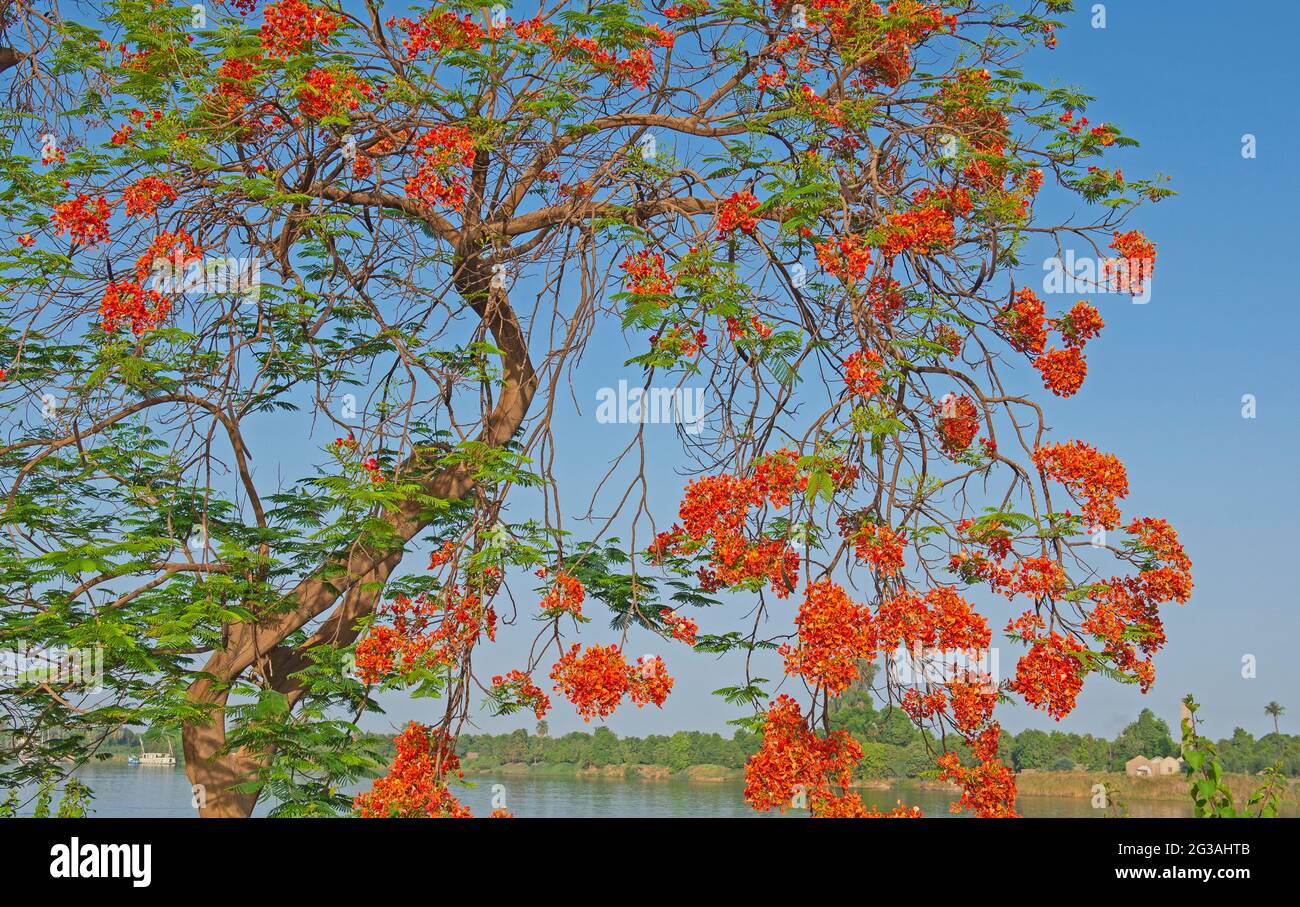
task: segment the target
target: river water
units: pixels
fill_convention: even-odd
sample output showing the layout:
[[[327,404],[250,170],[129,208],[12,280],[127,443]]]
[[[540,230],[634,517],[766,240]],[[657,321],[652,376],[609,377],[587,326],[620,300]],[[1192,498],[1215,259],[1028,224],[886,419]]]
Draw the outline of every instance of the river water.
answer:
[[[610,817],[701,818],[763,817],[747,808],[738,782],[640,781],[529,776],[478,776],[465,779],[474,786],[455,787],[456,796],[477,816],[484,816],[501,804],[519,818],[605,818]],[[79,770],[76,775],[96,792],[90,815],[102,817],[195,817],[189,781],[180,768],[119,765],[94,765]],[[919,807],[927,817],[950,817],[951,794],[941,791],[894,788],[860,791],[864,801],[886,812],[899,802]],[[1022,796],[1017,805],[1026,817],[1098,817],[1088,799]],[[1174,801],[1129,801],[1129,814],[1138,817],[1190,817],[1190,804]],[[261,803],[256,813],[263,816],[270,807]],[[785,815],[805,815],[796,810]]]

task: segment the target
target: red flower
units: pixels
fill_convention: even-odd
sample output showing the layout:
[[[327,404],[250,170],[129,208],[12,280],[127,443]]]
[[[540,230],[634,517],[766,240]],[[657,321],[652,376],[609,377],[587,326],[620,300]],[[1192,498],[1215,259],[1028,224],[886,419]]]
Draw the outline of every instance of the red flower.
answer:
[[[1077,347],[1068,347],[1062,350],[1052,349],[1037,358],[1033,364],[1043,377],[1045,387],[1058,396],[1068,397],[1077,392],[1086,378],[1087,367],[1085,358]]]
[[[148,176],[135,181],[123,192],[123,200],[127,217],[151,217],[159,208],[168,205],[177,199],[177,190],[163,179],[153,176]]]
[[[396,739],[397,754],[388,774],[375,780],[370,791],[358,794],[353,801],[362,818],[470,818],[470,811],[458,802],[447,788],[446,779],[449,775],[463,776],[453,739],[444,730],[433,730],[412,721]]]
[[[738,229],[747,234],[753,234],[758,223],[754,213],[761,205],[753,194],[747,191],[734,193],[724,201],[718,212],[718,238],[723,239],[730,233]]]
[[[1072,496],[1083,499],[1083,517],[1092,525],[1113,528],[1119,524],[1120,512],[1114,502],[1127,496],[1128,488],[1126,471],[1122,463],[1111,454],[1104,454],[1079,440],[1064,444],[1049,445],[1035,450],[1033,456],[1034,463],[1047,478],[1061,482]]]
[[[340,25],[340,20],[325,8],[311,6],[302,0],[281,0],[267,6],[264,11],[265,21],[260,30],[261,42],[269,56],[286,59],[297,55],[314,40],[325,44]]]
[[[107,242],[110,237],[107,221],[111,213],[111,207],[103,197],[96,197],[93,201],[86,194],[80,194],[75,198],[54,206],[53,221],[56,235],[68,234],[74,243],[89,248],[102,241]]]
[[[785,659],[786,674],[798,674],[833,695],[838,695],[858,677],[858,660],[875,658],[876,638],[869,608],[853,602],[843,588],[827,578],[809,586],[795,622],[798,630],[797,645],[783,645],[779,651]]]

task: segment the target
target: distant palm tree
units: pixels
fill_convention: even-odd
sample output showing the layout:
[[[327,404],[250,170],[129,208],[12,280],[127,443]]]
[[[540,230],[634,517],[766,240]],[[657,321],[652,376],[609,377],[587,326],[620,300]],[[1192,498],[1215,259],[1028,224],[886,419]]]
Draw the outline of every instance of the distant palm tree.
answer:
[[[1264,710],[1267,716],[1272,717],[1275,727],[1275,733],[1281,733],[1278,729],[1278,720],[1285,713],[1285,708],[1275,701],[1271,701],[1268,705],[1266,705]]]
[[[546,737],[549,730],[549,724],[544,720],[539,720],[536,727],[536,733],[538,737]]]

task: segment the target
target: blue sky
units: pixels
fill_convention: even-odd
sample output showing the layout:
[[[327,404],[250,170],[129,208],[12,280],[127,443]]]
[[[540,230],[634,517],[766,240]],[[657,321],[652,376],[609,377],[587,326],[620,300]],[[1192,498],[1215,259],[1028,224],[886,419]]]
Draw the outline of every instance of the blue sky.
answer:
[[[1105,162],[1132,177],[1169,174],[1178,196],[1143,209],[1134,223],[1159,244],[1151,303],[1137,306],[1120,296],[1093,296],[1108,326],[1089,346],[1089,378],[1078,396],[1047,405],[1057,439],[1084,438],[1125,461],[1132,489],[1124,513],[1167,517],[1177,528],[1194,562],[1195,595],[1186,607],[1166,606],[1168,646],[1157,662],[1158,682],[1148,695],[1097,677],[1090,679],[1075,714],[1059,724],[1023,706],[1002,709],[1003,725],[1014,732],[1028,726],[1112,735],[1148,706],[1176,727],[1179,699],[1189,691],[1199,699],[1209,733],[1226,736],[1237,724],[1259,734],[1272,729],[1262,707],[1272,699],[1289,707],[1282,729],[1297,732],[1300,709],[1300,665],[1292,650],[1300,634],[1293,575],[1300,496],[1292,469],[1300,428],[1293,364],[1297,351],[1297,311],[1292,269],[1300,227],[1300,183],[1294,165],[1300,131],[1291,95],[1297,83],[1293,42],[1300,6],[1280,1],[1236,8],[1205,2],[1172,5],[1152,1],[1106,4],[1106,28],[1092,28],[1092,3],[1067,16],[1058,49],[1033,51],[1024,61],[1027,76],[1045,85],[1074,85],[1097,98],[1086,113],[1094,123],[1114,122],[1142,142],[1141,148],[1116,150]],[[594,422],[596,389],[638,379],[639,369],[621,367],[629,353],[615,332],[601,332],[575,393],[585,412],[564,409],[556,416],[561,448],[557,471],[570,514],[583,510],[606,458],[627,441]],[[709,691],[740,679],[739,666],[633,633],[629,651],[661,653],[678,684],[663,709],[623,707],[607,724],[619,734],[664,733],[679,729],[720,730],[739,713]],[[508,629],[497,645],[480,649],[475,662],[485,676],[519,666],[534,631],[525,626]],[[662,529],[672,521],[683,480],[668,454],[651,464],[652,500]],[[429,704],[386,695],[387,716],[368,722],[379,729],[428,715]],[[747,606],[739,600],[698,618],[706,632],[734,628]],[[496,731],[532,726],[531,715],[494,719],[479,711],[478,729]],[[552,734],[583,727],[567,704],[555,695]],[[652,426],[647,439],[667,451],[678,447],[670,426]],[[581,638],[587,642],[611,641],[598,613]],[[1242,396],[1256,396],[1257,418],[1242,418]],[[1035,259],[1018,280],[1041,288]],[[1257,157],[1242,157],[1244,134],[1255,135]],[[533,604],[526,590],[515,590],[524,616]],[[1243,678],[1243,657],[1255,658],[1255,678]],[[782,671],[774,659],[762,675],[779,679]]]

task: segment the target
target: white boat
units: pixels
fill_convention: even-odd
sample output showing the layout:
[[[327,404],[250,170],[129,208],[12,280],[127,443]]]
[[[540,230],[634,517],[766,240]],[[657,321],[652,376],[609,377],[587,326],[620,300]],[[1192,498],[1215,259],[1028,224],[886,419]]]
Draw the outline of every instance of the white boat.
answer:
[[[137,756],[134,755],[128,758],[128,762],[132,764],[154,766],[168,766],[177,764],[176,758],[170,753],[143,752]]]
[[[168,738],[168,753],[144,751],[143,737],[140,738],[141,750],[140,755],[133,755],[128,758],[128,764],[151,766],[172,766],[178,764],[173,752],[172,739]]]

